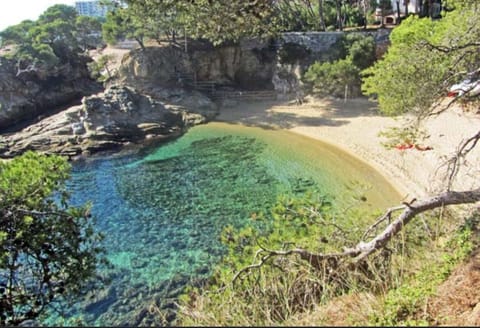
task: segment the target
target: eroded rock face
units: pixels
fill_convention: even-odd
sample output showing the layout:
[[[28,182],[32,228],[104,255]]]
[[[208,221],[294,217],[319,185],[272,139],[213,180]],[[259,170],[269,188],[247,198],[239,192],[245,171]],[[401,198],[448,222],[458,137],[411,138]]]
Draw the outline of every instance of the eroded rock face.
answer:
[[[47,72],[40,70],[27,71],[19,73],[13,61],[8,60],[0,57],[0,133],[7,129],[12,129],[16,124],[30,120],[76,101],[80,100],[83,96],[92,94],[98,92],[102,89],[100,84],[90,79],[87,67],[86,65],[89,59],[85,57],[72,57],[68,63],[62,64]]]
[[[234,85],[242,89],[272,89],[271,79],[275,63],[275,52],[264,43],[249,47],[238,45],[224,46],[215,48],[211,46],[199,45],[185,53],[180,47],[150,47],[143,50],[134,50],[125,57],[120,68],[118,80],[122,83],[132,85],[136,87],[140,84],[153,82],[160,85],[171,85],[177,82],[178,76],[194,79],[199,82],[204,81],[214,81],[219,84]]]
[[[27,150],[36,150],[48,153],[54,153],[71,156],[82,154],[87,154],[103,150],[116,149],[131,143],[140,143],[148,139],[176,137],[189,126],[202,123],[214,117],[217,113],[216,106],[207,98],[197,93],[191,93],[181,90],[174,90],[162,89],[165,102],[155,99],[148,95],[141,94],[131,87],[123,86],[113,86],[103,93],[83,98],[82,105],[72,107],[67,110],[44,119],[12,135],[5,135],[0,145],[0,156],[11,157],[22,153]]]

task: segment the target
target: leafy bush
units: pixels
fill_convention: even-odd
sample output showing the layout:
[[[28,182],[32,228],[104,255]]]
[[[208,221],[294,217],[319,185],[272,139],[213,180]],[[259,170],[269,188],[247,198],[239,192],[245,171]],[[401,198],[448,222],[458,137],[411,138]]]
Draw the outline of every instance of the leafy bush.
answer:
[[[87,64],[91,77],[95,79],[100,82],[104,82],[109,80],[112,76],[112,72],[110,68],[110,64],[114,59],[114,55],[101,55],[98,59]]]
[[[321,63],[317,62],[310,66],[304,76],[304,81],[312,85],[312,93],[322,96],[344,97],[346,88],[348,88],[347,92],[351,95],[357,95],[360,87],[360,80],[359,76],[360,70],[354,65],[350,59],[342,59],[329,63],[331,62]]]
[[[348,33],[339,40],[334,47],[338,61],[323,63],[317,62],[310,66],[304,76],[304,80],[311,88],[313,93],[322,96],[344,97],[346,87],[349,96],[356,96],[360,95],[361,82],[360,71],[374,64],[375,58],[375,42],[373,37],[357,33]]]
[[[434,292],[437,285],[449,275],[456,264],[467,257],[477,245],[473,241],[478,235],[473,236],[472,231],[478,231],[478,217],[461,227],[451,239],[452,227],[446,223],[444,213],[434,212],[430,215],[417,218],[424,224],[407,225],[398,237],[390,241],[386,247],[355,266],[347,265],[340,260],[335,263],[315,262],[297,254],[269,256],[272,251],[285,252],[298,247],[317,253],[334,253],[343,247],[351,247],[362,238],[363,227],[373,222],[375,216],[353,206],[345,210],[333,210],[331,199],[311,190],[293,197],[281,197],[270,215],[251,215],[254,223],[263,222],[264,230],[250,227],[239,230],[229,227],[223,232],[222,241],[228,246],[228,254],[217,269],[214,277],[201,289],[192,288],[181,297],[180,320],[181,325],[237,326],[282,325],[300,316],[308,318],[308,313],[338,296],[360,292],[374,293],[379,298],[373,308],[366,305],[363,321],[355,324],[365,325],[428,324],[430,318],[421,315],[426,301]],[[354,190],[355,200],[361,202],[363,197]],[[318,316],[314,316],[314,325],[322,324]],[[447,237],[451,240],[442,244]]]
[[[359,7],[350,6],[346,6],[344,10],[344,14],[346,18],[345,25],[345,26],[352,27],[363,26],[364,24],[364,16]]]
[[[376,62],[376,64],[365,71],[362,89],[366,95],[375,96],[378,100],[380,110],[387,115],[396,115],[409,112],[420,118],[428,117],[432,112],[438,110],[433,105],[437,103],[440,98],[445,96],[447,90],[468,72],[478,69],[480,61],[480,53],[477,41],[480,36],[480,30],[477,23],[478,17],[478,7],[476,1],[460,1],[458,9],[453,10],[440,20],[410,16],[394,29],[390,35],[391,44],[382,60]]]
[[[81,293],[87,281],[94,276],[97,263],[97,256],[102,250],[98,245],[101,238],[93,229],[88,207],[71,207],[67,205],[68,196],[63,186],[68,176],[69,166],[65,159],[57,156],[46,156],[28,152],[7,162],[0,162],[0,325],[17,325],[26,320],[36,318],[44,312],[49,304],[58,298]]]
[[[343,40],[343,46],[346,52],[346,58],[350,58],[352,62],[355,66],[361,70],[371,66],[375,60],[375,52],[376,46],[374,38],[371,36],[367,36],[357,33],[350,33],[346,34]]]

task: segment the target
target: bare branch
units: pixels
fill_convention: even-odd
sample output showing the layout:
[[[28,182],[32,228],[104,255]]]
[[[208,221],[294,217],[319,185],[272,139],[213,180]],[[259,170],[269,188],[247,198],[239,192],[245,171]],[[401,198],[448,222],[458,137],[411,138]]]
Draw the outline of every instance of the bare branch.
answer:
[[[243,268],[235,274],[232,280],[232,285],[243,274],[262,267],[269,259],[279,256],[299,255],[301,259],[306,261],[314,267],[319,269],[327,261],[330,266],[336,267],[341,259],[345,259],[354,258],[350,263],[354,264],[359,263],[377,250],[384,249],[389,241],[401,231],[413,218],[422,213],[433,209],[450,205],[467,204],[475,203],[480,201],[480,188],[473,190],[460,192],[452,191],[448,191],[426,199],[413,202],[388,209],[373,225],[369,227],[362,237],[364,238],[375,228],[382,222],[391,217],[392,213],[399,210],[403,210],[394,221],[389,224],[383,231],[371,240],[367,242],[361,241],[351,248],[345,248],[343,252],[337,253],[315,253],[305,249],[299,248],[295,248],[288,250],[271,250],[261,245],[255,256],[261,255],[261,259],[258,262]]]
[[[450,189],[453,183],[454,179],[458,172],[460,168],[460,161],[466,157],[470,151],[474,149],[480,139],[480,130],[475,135],[466,140],[462,143],[460,145],[455,153],[447,162],[447,172],[448,176],[447,185],[447,190],[451,190]]]
[[[52,215],[68,218],[70,218],[73,216],[65,212],[53,211],[43,211],[31,210],[27,210],[19,208],[14,211],[16,212],[23,215],[28,215],[32,216],[37,217]]]
[[[388,220],[390,224],[392,212],[393,213],[394,212],[405,208],[405,205],[401,205],[399,206],[390,208],[373,224],[368,228],[362,236],[362,240],[368,237],[369,234],[381,223],[388,219]]]
[[[24,69],[23,70],[20,66],[20,62],[17,62],[17,71],[16,75],[17,77],[23,73],[29,72],[31,71],[35,71],[39,69],[36,67],[37,61],[36,59],[33,63],[34,64],[30,64]]]
[[[417,215],[426,211],[445,206],[462,204],[475,203],[480,201],[480,188],[473,190],[460,192],[448,191],[432,197],[425,200],[417,201],[404,209],[397,219],[387,226],[383,232],[367,243],[362,242],[358,243],[352,251],[357,252],[356,261],[360,261],[375,251],[383,247],[397,234],[401,231],[403,227],[407,224]]]
[[[444,46],[439,46],[426,42],[423,43],[433,50],[436,50],[444,53],[448,53],[456,51],[463,50],[470,48],[475,48],[480,46],[480,42],[472,42],[460,45],[450,47]]]
[[[438,111],[433,111],[426,116],[437,116],[452,107],[452,105],[458,102],[458,97],[455,97],[448,101],[447,105],[446,106],[442,106],[438,105],[433,107],[433,109],[438,109],[436,108],[441,107]]]

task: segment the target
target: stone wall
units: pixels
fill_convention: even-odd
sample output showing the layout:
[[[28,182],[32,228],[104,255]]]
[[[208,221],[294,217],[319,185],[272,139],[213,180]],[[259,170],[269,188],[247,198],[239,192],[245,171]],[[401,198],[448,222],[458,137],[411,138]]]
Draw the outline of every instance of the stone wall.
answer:
[[[330,51],[332,47],[346,32],[287,32],[280,36],[278,41],[279,45],[283,45],[287,43],[293,43],[304,47],[313,53],[319,55]],[[347,32],[350,33],[359,33],[373,36],[378,46],[388,43],[388,36],[390,35],[391,29],[378,29],[373,31],[369,31]]]
[[[325,62],[337,59],[338,54],[334,47],[337,42],[341,39],[345,32],[288,32],[281,35],[275,42],[275,47],[277,50],[277,59],[276,66],[273,72],[272,81],[275,89],[280,97],[288,98],[290,94],[295,94],[298,98],[302,85],[301,78],[310,65],[317,61]],[[347,32],[350,33],[359,33],[373,36],[377,44],[376,55],[379,59],[385,52],[389,43],[389,39],[390,29],[379,29],[374,31],[369,31]]]

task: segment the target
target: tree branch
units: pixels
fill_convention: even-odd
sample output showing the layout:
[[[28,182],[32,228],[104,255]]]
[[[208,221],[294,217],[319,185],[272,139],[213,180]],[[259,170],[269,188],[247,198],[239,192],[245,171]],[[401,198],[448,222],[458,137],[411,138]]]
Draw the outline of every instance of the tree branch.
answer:
[[[443,163],[447,165],[447,175],[448,173],[447,182],[447,190],[450,190],[452,186],[455,177],[459,171],[460,167],[460,160],[465,158],[477,145],[480,139],[480,130],[475,135],[462,142],[458,148],[453,156],[445,163]]]
[[[394,221],[389,224],[383,231],[371,240],[367,242],[361,241],[351,248],[345,248],[343,252],[337,253],[315,253],[305,249],[299,248],[295,248],[288,250],[271,250],[261,246],[257,252],[254,261],[258,255],[262,255],[260,261],[243,268],[235,274],[232,280],[232,285],[242,275],[253,269],[261,268],[269,259],[279,256],[299,255],[301,259],[306,261],[314,267],[318,269],[326,262],[330,267],[335,268],[341,259],[353,258],[353,264],[357,264],[376,251],[385,247],[388,242],[394,237],[417,215],[433,209],[450,205],[467,204],[475,203],[480,201],[480,188],[473,190],[460,192],[452,191],[448,191],[423,200],[416,200],[415,203],[406,204],[388,209],[373,225],[369,227],[362,237],[364,238],[375,228],[382,222],[391,218],[392,213],[399,210],[403,210]]]

